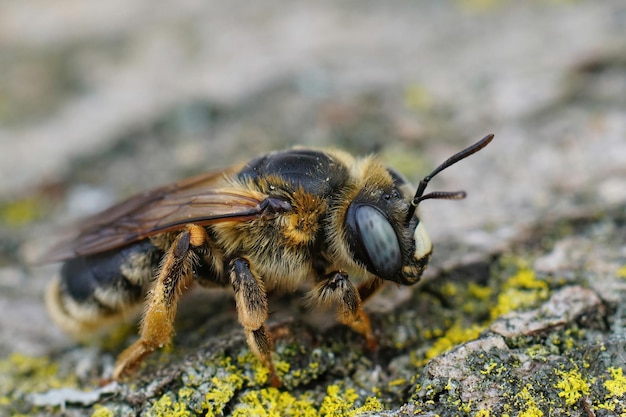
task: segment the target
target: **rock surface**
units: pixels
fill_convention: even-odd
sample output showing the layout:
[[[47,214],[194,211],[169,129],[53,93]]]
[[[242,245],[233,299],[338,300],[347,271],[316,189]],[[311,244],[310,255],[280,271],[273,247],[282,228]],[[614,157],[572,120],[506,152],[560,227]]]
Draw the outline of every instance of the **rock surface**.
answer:
[[[626,413],[626,304],[626,5],[620,0],[573,2],[442,1],[437,3],[313,2],[268,1],[258,5],[191,0],[160,5],[144,0],[110,2],[62,0],[54,2],[9,0],[0,4],[0,327],[0,416],[271,415],[557,415],[606,416]],[[33,266],[29,261],[53,239],[59,228],[133,193],[291,144],[340,147],[356,154],[376,153],[415,182],[452,153],[492,131],[497,137],[487,149],[433,179],[432,189],[469,191],[464,202],[429,202],[420,209],[436,250],[423,284],[414,288],[387,288],[368,305],[381,347],[369,353],[358,336],[333,323],[332,315],[307,314],[298,295],[272,299],[271,329],[281,335],[275,346],[284,388],[268,388],[264,371],[249,353],[228,292],[192,291],[181,305],[174,347],[151,356],[133,381],[100,386],[102,376],[110,375],[115,356],[137,336],[133,323],[89,345],[78,345],[50,324],[41,301],[47,284],[59,265]]]

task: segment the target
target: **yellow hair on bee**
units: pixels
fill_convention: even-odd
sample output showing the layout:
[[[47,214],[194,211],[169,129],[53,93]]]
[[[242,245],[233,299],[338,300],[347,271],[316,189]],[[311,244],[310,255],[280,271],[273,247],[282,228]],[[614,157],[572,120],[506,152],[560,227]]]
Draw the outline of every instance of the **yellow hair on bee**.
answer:
[[[326,202],[321,198],[306,192],[301,188],[293,194],[293,201],[292,205],[294,209],[294,213],[285,216],[285,221],[283,235],[289,242],[289,244],[294,246],[307,245],[311,244],[316,238],[320,225],[319,219],[325,214],[326,208]]]

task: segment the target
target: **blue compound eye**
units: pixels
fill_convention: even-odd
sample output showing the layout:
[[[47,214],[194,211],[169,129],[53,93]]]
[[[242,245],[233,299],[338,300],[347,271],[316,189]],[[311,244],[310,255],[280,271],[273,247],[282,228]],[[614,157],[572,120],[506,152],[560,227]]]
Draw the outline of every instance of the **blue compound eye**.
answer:
[[[401,265],[401,252],[399,242],[396,234],[388,219],[375,207],[368,205],[360,205],[355,208],[354,219],[357,234],[365,253],[366,257],[365,261],[372,266],[376,274],[384,278],[388,278],[394,275],[399,269]]]

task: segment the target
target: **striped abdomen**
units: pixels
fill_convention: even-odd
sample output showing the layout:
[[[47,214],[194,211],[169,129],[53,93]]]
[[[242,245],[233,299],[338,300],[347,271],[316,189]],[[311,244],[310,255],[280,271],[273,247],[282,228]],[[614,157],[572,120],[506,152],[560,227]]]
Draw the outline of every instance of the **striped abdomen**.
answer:
[[[53,319],[65,330],[79,337],[84,332],[92,331],[135,310],[137,306],[142,304],[148,285],[154,277],[163,253],[148,240],[144,240],[119,249],[98,254],[78,257],[67,260],[63,265],[60,273],[49,289],[47,296],[47,305]]]

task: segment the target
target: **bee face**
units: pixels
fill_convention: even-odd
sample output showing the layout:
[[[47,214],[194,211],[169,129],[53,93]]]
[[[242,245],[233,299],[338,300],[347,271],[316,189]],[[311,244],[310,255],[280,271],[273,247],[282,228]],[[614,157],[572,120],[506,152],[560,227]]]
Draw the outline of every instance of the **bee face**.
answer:
[[[421,181],[412,199],[406,197],[407,181],[393,169],[387,169],[386,176],[390,177],[393,185],[388,189],[379,186],[384,183],[374,177],[383,175],[373,173],[365,183],[378,184],[378,189],[364,188],[354,199],[348,208],[344,225],[349,248],[357,262],[362,265],[371,273],[385,280],[390,280],[405,285],[410,285],[417,282],[426,267],[432,251],[432,243],[416,212],[416,208],[421,201],[428,199],[462,199],[466,195],[464,191],[424,193],[429,181],[441,171],[487,146],[493,140],[493,135],[488,135],[478,142],[447,159]]]
[[[398,176],[394,181],[394,188],[388,192],[364,194],[356,198],[348,208],[345,223],[347,242],[356,261],[364,266],[371,273],[383,279],[397,282],[403,285],[411,285],[418,281],[429,260],[432,249],[432,243],[423,225],[417,216],[413,216],[408,223],[404,221],[410,208],[409,200],[400,190],[407,184]]]

